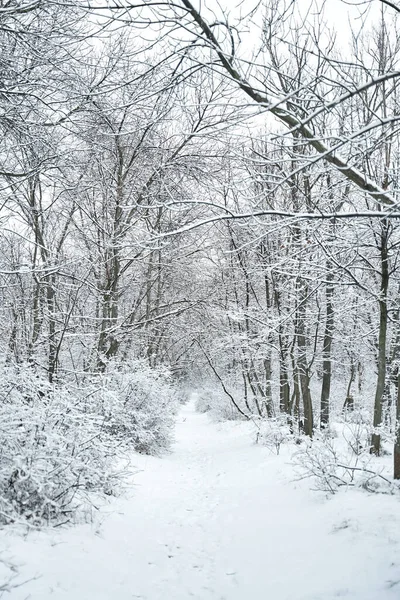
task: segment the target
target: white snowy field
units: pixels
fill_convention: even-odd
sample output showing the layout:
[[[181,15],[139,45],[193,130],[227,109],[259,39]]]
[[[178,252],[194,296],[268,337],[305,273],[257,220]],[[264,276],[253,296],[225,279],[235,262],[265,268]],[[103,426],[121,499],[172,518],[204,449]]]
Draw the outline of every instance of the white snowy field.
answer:
[[[328,499],[324,495],[309,490],[309,481],[295,482],[288,449],[277,457],[268,450],[254,444],[248,423],[212,424],[206,415],[195,414],[192,404],[183,408],[178,420],[175,445],[171,454],[161,459],[139,456],[134,460],[141,472],[134,476],[130,498],[113,500],[97,524],[33,533],[24,538],[9,530],[1,532],[3,551],[0,556],[18,564],[20,573],[16,581],[30,580],[24,585],[4,593],[7,600],[297,600],[330,600],[337,598],[364,600],[400,600],[400,500],[392,496],[374,495],[350,489]],[[4,566],[0,576],[6,575]]]

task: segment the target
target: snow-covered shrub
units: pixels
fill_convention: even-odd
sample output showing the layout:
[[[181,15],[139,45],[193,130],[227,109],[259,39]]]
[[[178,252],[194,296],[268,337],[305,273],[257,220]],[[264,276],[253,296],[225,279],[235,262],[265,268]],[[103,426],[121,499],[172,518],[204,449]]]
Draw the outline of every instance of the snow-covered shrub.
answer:
[[[168,449],[173,439],[173,432],[176,412],[180,402],[179,390],[173,382],[170,372],[163,367],[151,368],[143,361],[135,361],[118,368],[112,369],[102,376],[98,389],[89,399],[92,408],[104,417],[104,425],[107,431],[119,442],[130,444],[137,452],[151,454],[158,454]]]
[[[22,519],[34,525],[70,520],[92,504],[93,494],[117,494],[122,478],[122,459],[130,447],[140,452],[156,454],[167,449],[171,443],[176,410],[179,403],[179,394],[168,371],[162,368],[152,369],[145,363],[136,361],[122,368],[116,366],[104,374],[93,376],[91,382],[86,375],[84,383],[52,385],[28,365],[16,367],[11,366],[3,367],[0,375],[0,524]]]
[[[208,412],[213,420],[219,422],[237,420],[243,420],[243,416],[234,405],[229,397],[221,390],[216,388],[215,384],[211,384],[210,386],[204,386],[200,389],[196,390],[197,399],[196,402],[196,410],[201,413],[205,413]],[[237,398],[236,401],[242,410],[246,413],[246,408]]]
[[[88,492],[101,492],[109,494],[115,491],[118,479],[115,469],[116,453],[100,416],[84,412],[80,404],[66,387],[53,386],[38,376],[30,368],[3,368],[0,380],[0,522],[5,523],[23,519],[34,525],[50,522],[70,520],[78,510],[89,506]]]
[[[350,451],[358,456],[368,451],[369,451],[372,431],[372,418],[369,412],[361,410],[357,410],[346,415],[346,420],[342,427],[342,435],[347,444]]]
[[[392,446],[395,442],[395,428],[391,426],[391,421],[384,422],[377,428],[373,428],[373,415],[372,410],[359,409],[345,415],[345,419],[344,423],[340,425],[342,434],[351,452],[357,454],[361,454],[365,452],[369,452],[372,434],[375,433],[381,437],[381,450],[383,455],[387,453],[385,446]]]
[[[212,410],[213,404],[212,394],[207,390],[204,389],[196,391],[196,400],[195,405],[196,411],[203,414],[208,412]]]
[[[309,478],[313,481],[315,489],[335,494],[341,487],[348,486],[357,487],[376,492],[393,493],[399,487],[383,474],[384,470],[382,465],[377,465],[367,450],[356,453],[350,449],[341,436],[335,439],[325,436],[321,436],[311,440],[305,438],[301,448],[294,454],[294,462],[298,470],[300,479]]]
[[[258,427],[256,435],[256,442],[267,447],[278,454],[279,456],[281,445],[293,438],[291,433],[289,424],[288,424],[286,415],[282,415],[273,419],[258,420]]]

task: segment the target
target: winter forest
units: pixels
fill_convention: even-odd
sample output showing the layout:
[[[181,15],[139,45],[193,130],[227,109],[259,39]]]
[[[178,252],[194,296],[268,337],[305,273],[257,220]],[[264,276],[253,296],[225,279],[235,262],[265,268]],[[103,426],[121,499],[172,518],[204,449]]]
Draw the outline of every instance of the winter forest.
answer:
[[[42,600],[190,600],[332,600],[340,596],[360,600],[394,600],[400,597],[400,140],[400,3],[396,0],[95,0],[0,0],[0,525],[0,598]]]

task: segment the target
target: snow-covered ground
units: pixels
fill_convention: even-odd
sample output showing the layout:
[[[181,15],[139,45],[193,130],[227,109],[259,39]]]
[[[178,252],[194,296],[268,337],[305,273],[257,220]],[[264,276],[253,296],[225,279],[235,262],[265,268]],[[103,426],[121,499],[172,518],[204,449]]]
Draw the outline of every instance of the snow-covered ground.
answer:
[[[20,580],[36,578],[4,595],[7,600],[192,600],[329,600],[340,598],[363,600],[400,600],[400,501],[393,496],[373,495],[354,490],[348,490],[328,499],[321,494],[309,491],[307,482],[294,483],[289,451],[283,451],[278,458],[265,448],[254,445],[248,424],[238,423],[212,424],[206,415],[195,414],[192,403],[182,409],[176,430],[176,443],[171,454],[161,459],[137,456],[136,464],[141,471],[134,478],[132,493],[129,498],[114,500],[102,514],[101,523],[30,534],[25,539],[11,531],[2,532],[3,558],[13,559],[20,567]]]

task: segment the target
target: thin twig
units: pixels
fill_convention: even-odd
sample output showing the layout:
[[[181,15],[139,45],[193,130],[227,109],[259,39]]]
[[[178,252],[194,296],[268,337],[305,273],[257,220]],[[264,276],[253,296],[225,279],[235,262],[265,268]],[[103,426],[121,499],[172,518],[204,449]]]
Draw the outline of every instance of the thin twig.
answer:
[[[214,374],[217,378],[221,385],[225,394],[229,397],[232,403],[241,415],[245,417],[246,419],[251,420],[251,416],[247,415],[240,407],[237,403],[232,395],[227,389],[221,377],[218,372],[217,372],[208,355],[198,340],[196,340],[197,343],[205,356],[208,363]]]

